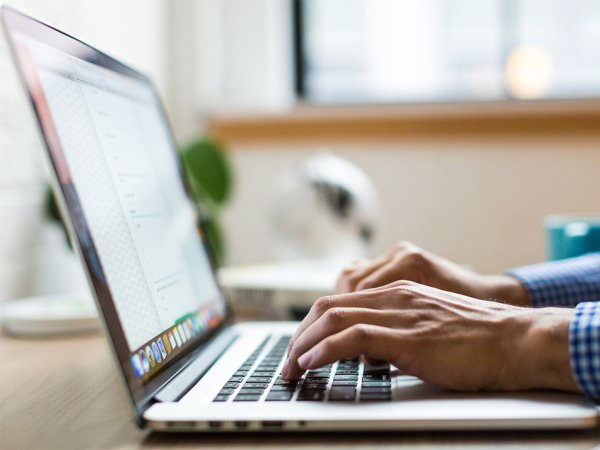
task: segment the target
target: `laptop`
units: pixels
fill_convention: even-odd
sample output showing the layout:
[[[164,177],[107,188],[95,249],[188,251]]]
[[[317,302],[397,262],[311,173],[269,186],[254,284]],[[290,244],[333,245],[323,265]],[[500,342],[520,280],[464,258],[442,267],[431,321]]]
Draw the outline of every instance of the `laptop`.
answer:
[[[215,275],[200,217],[189,194],[170,128],[155,88],[146,76],[64,32],[7,7],[1,8],[1,16],[12,52],[43,137],[54,184],[74,247],[85,269],[123,385],[138,425],[156,430],[181,431],[321,430],[325,431],[362,430],[536,429],[578,429],[598,426],[597,408],[581,396],[549,392],[468,394],[445,391],[403,374],[388,365],[372,367],[352,358],[310,371],[294,383],[282,379],[280,372],[289,339],[298,324],[293,322],[236,323]]]

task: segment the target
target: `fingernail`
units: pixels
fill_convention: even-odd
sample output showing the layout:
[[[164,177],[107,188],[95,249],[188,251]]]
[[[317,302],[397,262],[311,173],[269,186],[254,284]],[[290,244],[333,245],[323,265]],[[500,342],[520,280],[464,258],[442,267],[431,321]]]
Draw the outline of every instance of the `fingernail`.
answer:
[[[288,377],[287,376],[288,369],[289,365],[289,358],[286,358],[286,359],[282,367],[281,373],[284,378]]]
[[[312,352],[308,352],[304,354],[298,359],[298,364],[304,369],[305,369],[309,368],[314,358],[314,356]]]

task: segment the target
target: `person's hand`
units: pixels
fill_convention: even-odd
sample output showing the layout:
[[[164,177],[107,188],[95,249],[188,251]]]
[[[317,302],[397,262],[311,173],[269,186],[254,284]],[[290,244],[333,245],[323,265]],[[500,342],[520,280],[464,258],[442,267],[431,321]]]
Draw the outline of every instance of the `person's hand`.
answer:
[[[573,314],[573,309],[549,308],[533,309],[476,299],[403,280],[378,288],[352,293],[321,298],[314,305],[291,339],[287,359],[282,370],[283,378],[296,379],[309,369],[314,369],[338,360],[360,356],[388,362],[404,373],[441,387],[458,390],[515,390],[545,388],[569,391],[579,391],[570,371],[568,340],[569,327]]]
[[[386,285],[394,281],[407,280],[480,299],[497,300],[515,305],[525,306],[530,303],[527,291],[519,281],[507,275],[481,275],[434,254],[428,252],[408,242],[400,242],[395,245],[385,254],[371,261],[358,261],[350,267],[342,271],[337,283],[336,293],[347,293]]]

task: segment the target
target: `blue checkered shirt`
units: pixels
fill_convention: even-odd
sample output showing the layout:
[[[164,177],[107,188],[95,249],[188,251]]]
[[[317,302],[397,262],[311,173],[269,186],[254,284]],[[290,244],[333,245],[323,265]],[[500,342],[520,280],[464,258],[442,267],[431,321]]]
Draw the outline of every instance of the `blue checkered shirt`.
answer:
[[[584,256],[511,269],[508,273],[521,281],[529,292],[533,307],[557,306],[575,307],[575,315],[570,327],[569,340],[571,367],[576,381],[584,393],[592,398],[600,400],[600,253],[593,253]]]

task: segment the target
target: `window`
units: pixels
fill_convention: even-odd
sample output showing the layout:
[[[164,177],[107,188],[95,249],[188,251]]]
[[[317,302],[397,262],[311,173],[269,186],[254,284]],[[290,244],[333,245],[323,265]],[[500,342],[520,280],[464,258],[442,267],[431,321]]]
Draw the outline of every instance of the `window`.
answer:
[[[297,89],[299,95],[306,100],[318,103],[387,103],[489,101],[516,99],[572,99],[600,97],[600,1],[591,0],[294,0]]]

